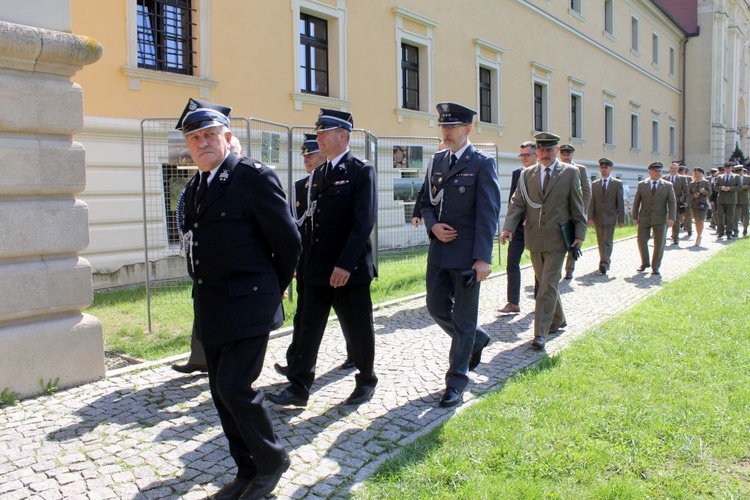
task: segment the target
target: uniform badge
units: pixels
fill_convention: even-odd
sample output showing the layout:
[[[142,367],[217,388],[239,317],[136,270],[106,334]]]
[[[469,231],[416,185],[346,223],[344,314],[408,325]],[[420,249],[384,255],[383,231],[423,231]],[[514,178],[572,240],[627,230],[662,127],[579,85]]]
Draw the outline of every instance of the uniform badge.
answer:
[[[443,180],[443,178],[442,177],[438,177],[437,182],[438,184],[442,184]]]
[[[258,169],[258,170],[262,168],[262,164],[258,162],[255,162],[251,165],[255,168]]]
[[[219,180],[222,182],[224,182],[228,179],[229,175],[229,173],[227,170],[223,170],[220,174],[219,176]]]
[[[466,189],[464,186],[460,186],[458,190],[460,194],[461,193],[463,193],[467,190]]]
[[[197,103],[191,99],[188,105],[188,109],[191,111],[195,111],[197,108]]]

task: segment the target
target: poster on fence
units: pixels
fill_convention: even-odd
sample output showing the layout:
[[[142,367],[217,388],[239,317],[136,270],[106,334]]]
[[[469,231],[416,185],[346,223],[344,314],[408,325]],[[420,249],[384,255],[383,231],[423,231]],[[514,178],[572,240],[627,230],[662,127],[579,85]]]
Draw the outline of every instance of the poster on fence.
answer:
[[[393,145],[393,168],[400,169],[422,169],[424,164],[423,155],[423,146],[405,146]]]

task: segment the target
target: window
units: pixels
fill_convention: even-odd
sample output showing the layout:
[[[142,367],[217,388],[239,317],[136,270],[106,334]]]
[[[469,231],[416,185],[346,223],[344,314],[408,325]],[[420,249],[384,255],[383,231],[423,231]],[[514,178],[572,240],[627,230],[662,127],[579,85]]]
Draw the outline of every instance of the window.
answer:
[[[420,97],[419,92],[419,48],[405,43],[401,43],[401,64],[402,86],[402,107],[406,109],[419,110]]]
[[[421,14],[399,7],[394,7],[392,11],[396,18],[396,32],[395,57],[398,65],[395,69],[397,77],[397,92],[396,115],[399,123],[403,123],[406,118],[422,120],[432,122],[437,117],[434,113],[434,45],[433,30],[438,26],[437,22]]]
[[[534,83],[533,93],[534,91],[534,102],[533,106],[534,114],[534,131],[546,131],[546,112],[547,90],[547,86],[540,83]]]
[[[570,0],[570,9],[575,12],[579,14],[581,14],[582,10],[582,8],[581,4],[582,0]]]
[[[483,67],[479,67],[479,85],[480,107],[480,121],[488,123],[492,123],[492,71]]]
[[[137,62],[139,68],[143,68],[188,75],[193,75],[193,38],[192,11],[190,5],[190,0],[137,0]]]
[[[639,115],[632,112],[631,117],[631,127],[630,125],[631,133],[631,150],[640,150],[639,139]]]
[[[669,50],[669,75],[674,77],[675,73],[676,60],[675,57],[675,51],[674,47],[670,47]]]
[[[652,64],[658,66],[659,64],[659,36],[655,32],[652,36]]]
[[[610,104],[605,104],[604,109],[604,139],[606,145],[614,145],[614,106]]]
[[[576,138],[582,138],[582,99],[581,95],[571,94],[571,137]]]
[[[329,73],[328,56],[328,25],[327,21],[302,12],[300,18],[300,91],[304,93],[328,96],[329,92],[329,86],[328,77]]]
[[[639,51],[639,23],[638,18],[633,16],[631,19],[631,50],[636,53],[640,52]]]
[[[670,125],[669,130],[669,152],[670,156],[675,156],[676,152],[676,129],[674,125]]]
[[[609,34],[614,36],[614,0],[605,0],[604,5],[604,31]]]
[[[652,153],[659,153],[659,120],[652,120]]]
[[[506,49],[482,39],[474,38],[477,73],[477,98],[479,113],[479,120],[477,124],[476,131],[480,133],[485,129],[495,131],[502,135],[501,114],[501,96],[500,92],[502,63],[502,55]]]

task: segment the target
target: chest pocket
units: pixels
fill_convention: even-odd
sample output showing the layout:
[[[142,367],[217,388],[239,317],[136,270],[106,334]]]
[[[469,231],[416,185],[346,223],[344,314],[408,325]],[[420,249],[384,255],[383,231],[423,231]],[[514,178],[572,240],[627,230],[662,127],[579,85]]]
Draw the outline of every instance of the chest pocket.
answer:
[[[453,191],[459,194],[463,194],[474,190],[475,185],[476,181],[476,176],[472,175],[473,176],[460,176],[454,177],[448,180],[448,185],[451,189]]]

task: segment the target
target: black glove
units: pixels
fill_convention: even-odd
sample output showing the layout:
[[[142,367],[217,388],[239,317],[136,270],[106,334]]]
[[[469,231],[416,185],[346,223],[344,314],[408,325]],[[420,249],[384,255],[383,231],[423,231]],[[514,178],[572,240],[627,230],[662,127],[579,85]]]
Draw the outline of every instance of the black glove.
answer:
[[[571,258],[575,261],[579,260],[577,259],[582,256],[582,252],[578,245],[573,245],[569,251]]]
[[[460,276],[462,280],[463,285],[467,288],[472,288],[476,282],[476,272],[474,269],[470,269],[470,270],[462,272]]]

